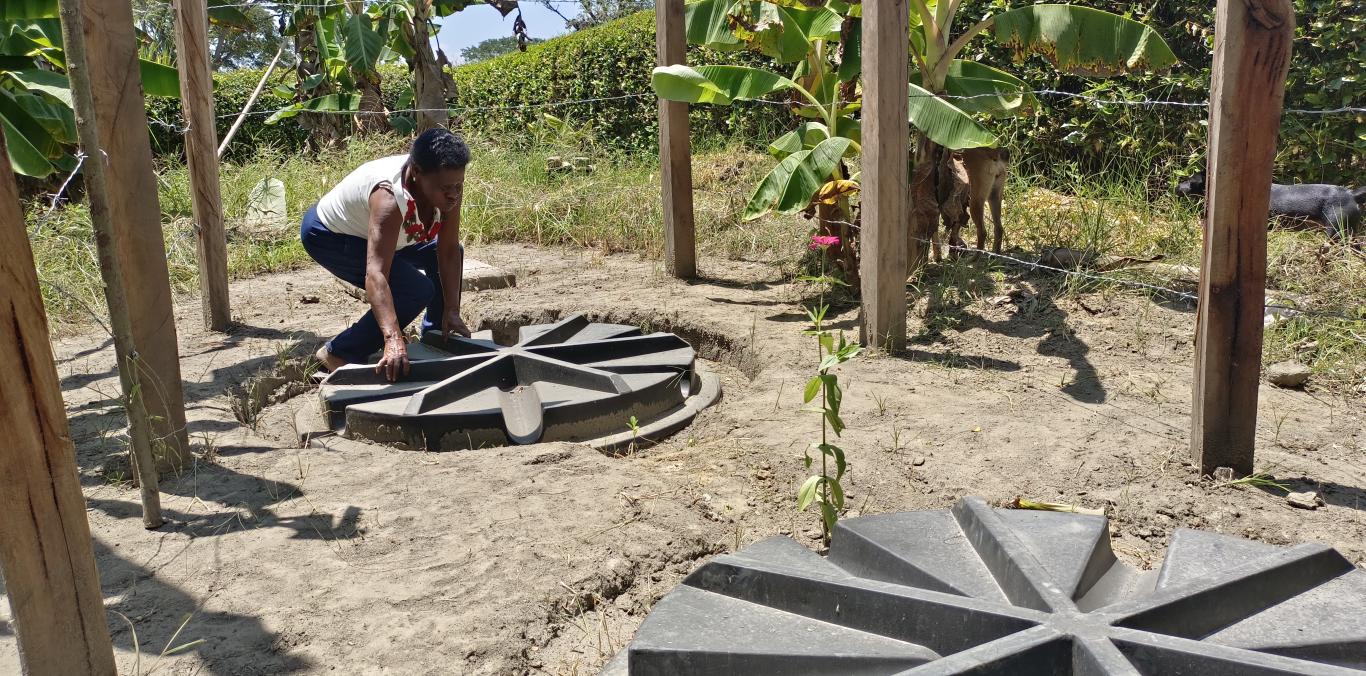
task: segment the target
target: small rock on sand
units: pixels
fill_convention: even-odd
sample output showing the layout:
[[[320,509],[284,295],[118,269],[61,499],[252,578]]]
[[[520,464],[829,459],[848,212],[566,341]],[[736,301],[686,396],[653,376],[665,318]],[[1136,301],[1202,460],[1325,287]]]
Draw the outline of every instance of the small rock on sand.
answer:
[[[1285,388],[1298,388],[1305,385],[1311,374],[1309,367],[1298,362],[1292,361],[1285,361],[1271,365],[1267,370],[1266,374],[1269,381],[1274,385]]]
[[[1291,492],[1286,497],[1287,503],[1294,507],[1312,510],[1316,509],[1324,503],[1315,491],[1307,491],[1305,492]]]
[[[912,462],[913,466],[921,466],[925,464],[926,460],[925,456],[919,455],[914,458]]]

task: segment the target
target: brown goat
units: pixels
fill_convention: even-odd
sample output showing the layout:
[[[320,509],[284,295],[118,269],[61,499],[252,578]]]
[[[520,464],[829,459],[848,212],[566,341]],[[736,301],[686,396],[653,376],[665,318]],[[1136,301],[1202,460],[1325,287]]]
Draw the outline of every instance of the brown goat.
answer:
[[[993,253],[1000,253],[1004,236],[1001,215],[1002,196],[1009,167],[1009,151],[1003,148],[973,148],[962,151],[962,161],[968,175],[969,193],[968,208],[977,233],[977,249],[984,250],[987,237],[983,211],[984,203],[989,204],[994,226],[992,249]]]

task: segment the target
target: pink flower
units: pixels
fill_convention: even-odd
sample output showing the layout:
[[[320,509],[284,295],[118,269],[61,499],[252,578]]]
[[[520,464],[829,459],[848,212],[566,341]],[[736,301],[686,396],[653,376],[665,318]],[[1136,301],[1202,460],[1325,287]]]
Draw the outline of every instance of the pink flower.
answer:
[[[811,244],[809,245],[812,250],[838,245],[840,241],[839,237],[835,236],[831,236],[813,235],[811,238]]]

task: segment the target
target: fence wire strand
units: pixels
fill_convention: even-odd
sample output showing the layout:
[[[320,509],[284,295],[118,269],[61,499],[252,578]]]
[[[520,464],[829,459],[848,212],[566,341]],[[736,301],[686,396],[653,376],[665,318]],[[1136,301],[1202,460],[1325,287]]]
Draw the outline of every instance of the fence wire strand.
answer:
[[[443,113],[454,116],[467,112],[521,111],[657,97],[653,91],[602,97],[593,97],[526,104],[454,107],[444,108],[410,108],[381,111],[355,111],[301,110],[291,106],[275,110],[250,112],[249,116],[269,116],[288,111],[341,115],[382,115],[420,113]],[[1198,295],[1161,285],[1047,265],[1041,261],[1031,261],[1004,254],[945,244],[951,250],[979,254],[1014,265],[1164,294],[1175,299],[1198,303]],[[1018,97],[1024,94],[1051,96],[1080,100],[1097,105],[1112,105],[1140,107],[1208,108],[1208,102],[1179,101],[1147,98],[1139,99],[1107,98],[1052,89],[1035,89],[1010,92],[967,95],[935,94],[910,94],[911,97],[935,97],[957,100],[984,98]],[[1298,315],[1313,316],[1365,323],[1366,318],[1325,311],[1311,310],[1268,302],[1265,309],[1277,311],[1286,317]],[[485,210],[535,208],[551,200],[478,202],[469,206]],[[1329,109],[1285,108],[1286,113],[1321,115],[1349,113],[1366,113],[1366,107],[1343,106]],[[751,103],[790,107],[817,107],[811,103],[755,99]],[[184,133],[189,128],[162,120],[151,120],[152,123]],[[857,224],[844,221],[832,222],[857,228]],[[236,118],[238,113],[217,116],[221,118]],[[608,191],[599,195],[614,194],[620,191]],[[932,244],[929,240],[920,239],[921,243]]]
[[[657,99],[657,94],[652,91],[609,96],[562,100],[525,104],[445,107],[441,108],[404,108],[379,111],[341,110],[311,110],[300,108],[295,104],[272,110],[260,110],[248,112],[247,117],[268,117],[283,113],[336,115],[349,116],[386,116],[400,114],[443,113],[453,117],[470,112],[538,110],[542,109],[637,99]],[[1025,94],[1049,96],[1085,101],[1099,106],[1208,108],[1209,103],[1146,98],[1138,99],[1110,98],[1052,89],[1035,89],[967,95],[910,93],[909,98],[928,98],[935,97],[950,100],[969,100],[985,98],[1017,98]],[[1282,113],[1309,115],[1366,114],[1366,107],[1343,106],[1329,109],[1285,108]],[[747,103],[795,108],[819,108],[813,103],[750,98]],[[159,119],[149,119],[149,123],[170,129],[182,134],[189,130],[186,125]],[[215,116],[219,119],[236,118],[241,113],[226,113]]]
[[[1198,304],[1199,298],[1197,294],[1179,290],[1157,284],[1088,272],[1078,269],[1069,269],[1046,264],[1039,260],[1032,261],[1005,254],[943,242],[943,246],[949,250],[976,255],[982,255],[1017,266],[1037,270],[1042,270],[1085,279],[1155,292],[1180,300]],[[1342,313],[1301,308],[1275,303],[1264,303],[1264,309],[1277,311],[1279,319],[1286,319],[1299,315],[1355,322],[1366,322],[1366,316],[1354,316]],[[833,220],[828,223],[859,229],[860,225],[849,221]],[[928,239],[916,237],[910,239],[934,247],[934,242]]]

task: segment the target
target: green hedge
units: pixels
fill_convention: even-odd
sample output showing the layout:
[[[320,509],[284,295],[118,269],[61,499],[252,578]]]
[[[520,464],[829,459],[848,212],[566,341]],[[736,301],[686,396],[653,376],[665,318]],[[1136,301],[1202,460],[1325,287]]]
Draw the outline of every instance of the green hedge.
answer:
[[[529,50],[453,69],[462,126],[472,129],[519,134],[544,111],[567,120],[576,128],[589,130],[598,142],[613,150],[649,152],[657,146],[657,103],[653,97],[617,98],[627,94],[650,94],[649,75],[655,59],[653,14],[647,11],[621,20],[531,46]],[[746,137],[764,144],[786,131],[790,116],[779,106],[744,103],[732,107],[694,106],[690,115],[695,140],[704,141]],[[275,86],[294,80],[291,73],[276,71],[228,150],[226,160],[249,157],[264,145],[295,151],[304,147],[308,133],[293,121],[265,125],[268,114],[293,102],[272,93]],[[218,138],[227,132],[260,78],[262,69],[248,69],[214,74]],[[147,105],[154,151],[162,155],[183,154],[183,141],[176,128],[183,124],[179,100],[150,98]],[[403,65],[381,66],[382,86],[386,107],[397,109],[399,96],[411,85],[411,75]],[[692,47],[689,56],[690,63],[717,62],[770,66],[759,56],[748,54],[716,54]],[[571,105],[542,106],[549,102],[600,98],[613,100]]]
[[[651,94],[650,73],[655,64],[655,28],[653,12],[643,12],[621,20],[534,45],[524,53],[515,53],[454,69],[463,124],[471,128],[516,132],[538,117],[542,110],[570,122],[573,127],[590,129],[597,140],[617,149],[651,151],[657,147],[657,102],[652,96],[539,108],[545,102],[617,97],[633,94]],[[692,106],[690,120],[695,143],[740,137],[764,145],[788,129],[792,117],[780,106],[744,102],[731,106]],[[744,53],[717,54],[697,47],[689,47],[688,63],[729,63],[773,67],[760,56]],[[479,110],[480,107],[529,106],[521,110]]]
[[[464,127],[518,134],[544,110],[589,130],[602,144],[619,150],[653,152],[657,139],[657,103],[649,96],[540,108],[547,102],[649,93],[649,74],[655,59],[653,14],[644,13],[535,45],[528,50],[454,69]],[[1106,171],[1146,174],[1159,189],[1173,174],[1200,166],[1204,158],[1206,108],[1106,105],[1043,95],[1036,115],[992,123],[1020,158],[1021,168],[1063,182]],[[1134,4],[1117,0],[1087,0],[1081,4],[1129,15],[1156,26],[1183,62],[1170,72],[1097,80],[1061,75],[1040,57],[1011,65],[1009,53],[980,37],[967,57],[1005,66],[1035,87],[1130,101],[1150,99],[1202,102],[1208,98],[1214,3],[1197,0],[1152,3],[1147,15],[1133,15]],[[1288,108],[1332,108],[1366,103],[1366,18],[1357,8],[1358,0],[1294,0],[1298,26],[1285,102]],[[1366,114],[1309,115],[1286,113],[1282,126],[1277,175],[1286,180],[1366,184]],[[791,115],[781,106],[741,103],[731,107],[693,106],[691,116],[694,143],[705,144],[728,138],[745,138],[760,147],[792,125]],[[264,143],[294,150],[302,147],[306,136],[297,124],[264,125],[265,114],[253,115],[232,145],[229,157],[248,156]],[[216,75],[219,136],[225,132],[261,74],[253,70]],[[720,54],[690,46],[689,63],[742,63],[765,66],[763,58],[749,53]],[[403,67],[385,67],[383,82],[387,106],[393,107],[411,78]],[[964,0],[959,30],[976,17],[1010,6],[1003,0]],[[154,142],[160,152],[179,153],[181,139],[169,128],[153,125]],[[150,118],[179,122],[178,101],[150,100]],[[256,110],[271,111],[290,103],[266,90]]]
[[[293,103],[292,99],[279,97],[271,90],[283,83],[293,83],[294,75],[286,69],[277,69],[253,107],[252,112],[229,146],[225,159],[230,161],[251,157],[260,148],[269,146],[296,152],[305,147],[308,132],[294,121],[287,120],[279,124],[267,125],[265,121],[270,114]],[[230,128],[262,76],[264,69],[244,69],[214,74],[217,137],[221,140]],[[160,155],[179,155],[183,153],[183,139],[177,128],[184,124],[179,99],[147,98],[147,108],[154,152]],[[381,66],[382,90],[387,106],[393,108],[401,95],[410,85],[410,76],[406,68],[396,65]]]

